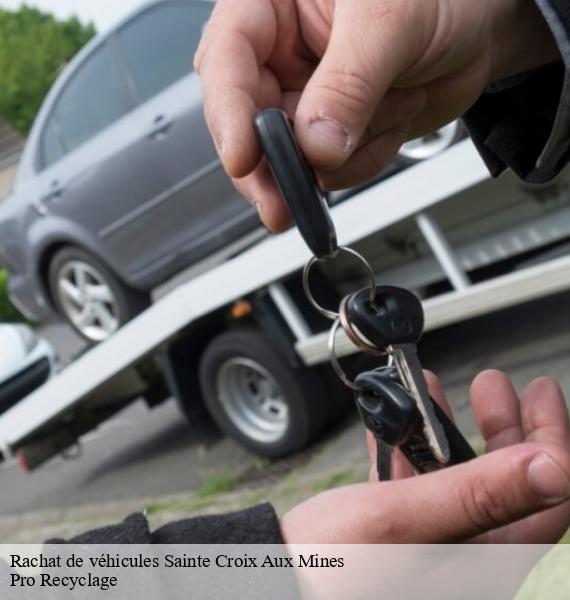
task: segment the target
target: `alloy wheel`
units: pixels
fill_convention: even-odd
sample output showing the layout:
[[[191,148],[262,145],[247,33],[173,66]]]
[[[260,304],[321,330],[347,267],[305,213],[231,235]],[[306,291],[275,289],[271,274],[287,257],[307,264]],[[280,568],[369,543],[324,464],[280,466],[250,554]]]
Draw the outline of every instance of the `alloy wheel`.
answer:
[[[91,265],[83,261],[75,260],[63,265],[58,274],[57,288],[60,304],[66,316],[77,329],[87,338],[96,342],[101,342],[119,328],[119,310],[117,301],[110,286],[101,273]]]

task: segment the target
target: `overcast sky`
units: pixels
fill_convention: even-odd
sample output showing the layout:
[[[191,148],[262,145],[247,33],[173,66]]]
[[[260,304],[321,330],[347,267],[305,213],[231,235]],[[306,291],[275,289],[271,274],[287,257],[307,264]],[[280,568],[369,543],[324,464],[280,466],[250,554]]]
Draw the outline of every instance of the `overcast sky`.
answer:
[[[23,3],[54,14],[61,19],[74,15],[84,22],[93,22],[99,32],[104,31],[122,17],[140,5],[146,2],[146,0],[24,0],[0,0],[0,7],[7,9],[18,9]]]

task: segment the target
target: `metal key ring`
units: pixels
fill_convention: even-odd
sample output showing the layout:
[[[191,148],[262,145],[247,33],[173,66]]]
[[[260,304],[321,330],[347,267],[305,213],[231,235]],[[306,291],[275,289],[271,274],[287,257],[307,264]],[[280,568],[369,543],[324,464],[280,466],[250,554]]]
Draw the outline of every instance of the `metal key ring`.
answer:
[[[329,335],[328,342],[329,356],[332,367],[339,378],[345,385],[354,391],[359,391],[362,389],[353,383],[348,377],[340,365],[340,364],[336,355],[335,346],[335,341],[337,332],[340,325],[340,318],[336,318],[331,328]]]
[[[335,320],[330,331],[328,340],[329,358],[332,366],[339,379],[348,387],[354,391],[360,391],[362,388],[353,383],[348,377],[342,368],[336,355],[335,345],[336,335],[341,324],[340,317]],[[394,365],[394,358],[392,353],[388,352],[382,352],[378,351],[377,356],[388,356],[387,364],[379,367],[374,370],[378,370],[386,367],[386,366],[390,367]]]
[[[369,342],[362,334],[351,322],[347,314],[347,304],[352,296],[346,296],[341,302],[339,310],[339,321],[348,338],[356,348],[362,352],[375,356],[384,356],[389,353],[386,350],[378,348]]]
[[[339,313],[333,311],[325,308],[318,304],[311,293],[309,282],[310,271],[314,264],[318,262],[324,262],[330,259],[324,259],[312,256],[303,269],[303,287],[306,295],[312,306],[328,319],[335,320],[339,317]],[[357,258],[365,267],[368,274],[370,286],[370,302],[374,303],[376,292],[376,284],[374,272],[366,259],[352,248],[341,246],[337,250],[343,251]]]

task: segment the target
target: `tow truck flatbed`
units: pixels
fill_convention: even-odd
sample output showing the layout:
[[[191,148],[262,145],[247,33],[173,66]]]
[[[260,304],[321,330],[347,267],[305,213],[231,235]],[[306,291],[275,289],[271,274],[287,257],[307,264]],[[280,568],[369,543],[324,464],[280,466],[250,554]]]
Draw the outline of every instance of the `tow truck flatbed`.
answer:
[[[281,281],[302,269],[310,255],[295,228],[280,235],[267,238],[239,255],[177,287],[105,341],[88,351],[12,409],[0,417],[0,450],[5,460],[35,440],[67,426],[84,405],[109,407],[120,406],[143,393],[147,384],[140,368],[182,335],[191,341],[193,326],[202,319],[261,289],[267,290],[292,335],[294,350],[305,365],[315,365],[328,361],[327,332],[312,330],[304,320],[293,299],[280,285]],[[405,219],[413,218],[446,199],[453,198],[489,179],[488,172],[470,141],[466,140],[427,162],[420,163],[360,192],[331,209],[341,245],[353,245]],[[424,232],[439,265],[454,284],[455,290],[429,298],[424,302],[428,328],[432,329],[570,288],[570,256],[563,256],[538,265],[473,284],[462,284],[462,271],[454,261],[451,249],[435,228],[435,238]],[[339,354],[348,354],[354,350],[344,336],[338,343]],[[513,184],[508,177],[502,185],[506,189]]]

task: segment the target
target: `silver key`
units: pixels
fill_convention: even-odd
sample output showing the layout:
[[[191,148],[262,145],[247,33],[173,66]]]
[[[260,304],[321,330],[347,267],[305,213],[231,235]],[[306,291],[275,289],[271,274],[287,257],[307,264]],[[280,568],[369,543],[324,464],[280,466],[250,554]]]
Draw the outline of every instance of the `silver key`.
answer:
[[[444,464],[448,463],[450,459],[450,451],[449,444],[441,423],[435,414],[422,367],[417,352],[416,344],[400,344],[388,346],[388,352],[393,355],[395,365],[401,380],[407,390],[414,399],[423,420],[423,432],[431,450],[439,463]]]

